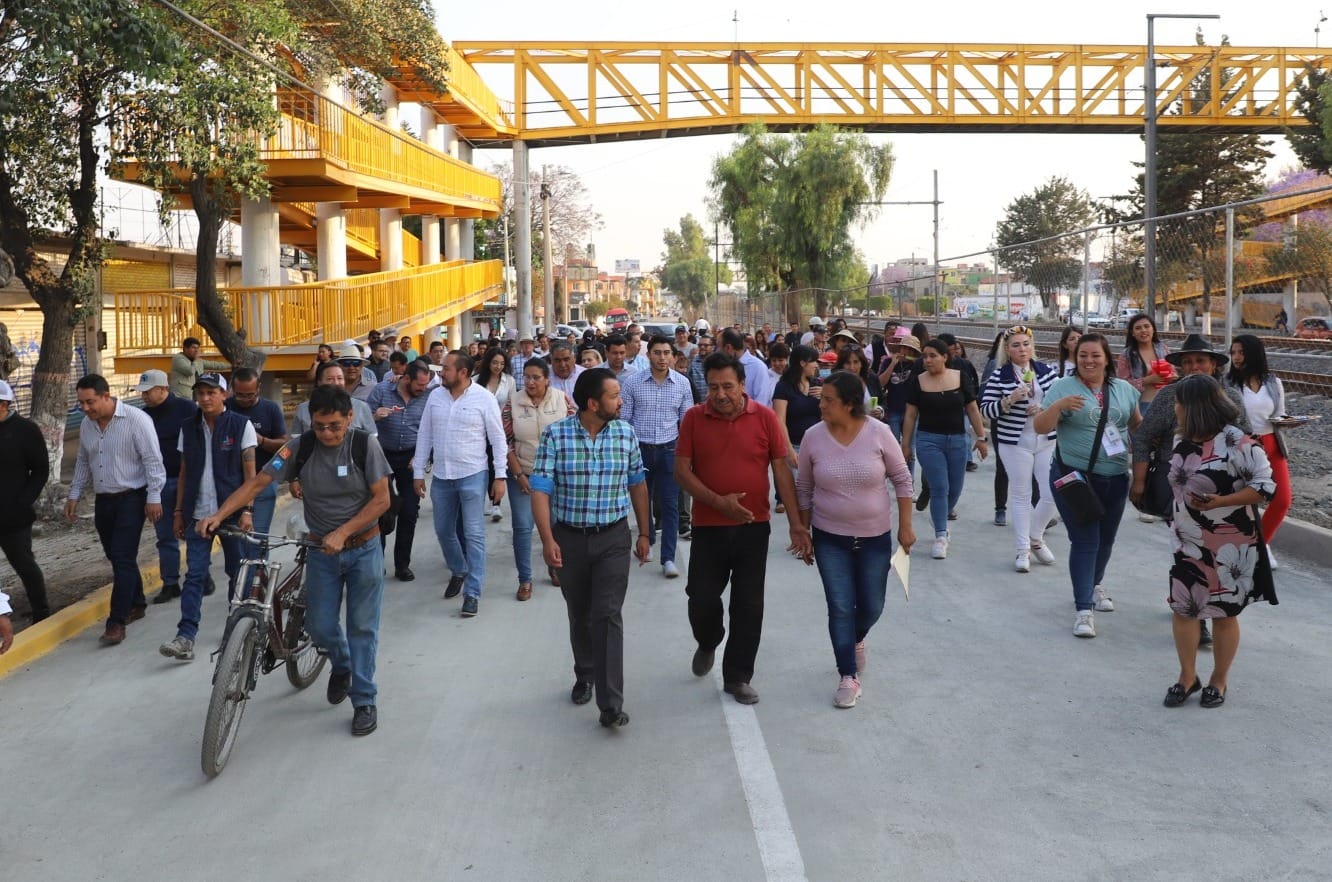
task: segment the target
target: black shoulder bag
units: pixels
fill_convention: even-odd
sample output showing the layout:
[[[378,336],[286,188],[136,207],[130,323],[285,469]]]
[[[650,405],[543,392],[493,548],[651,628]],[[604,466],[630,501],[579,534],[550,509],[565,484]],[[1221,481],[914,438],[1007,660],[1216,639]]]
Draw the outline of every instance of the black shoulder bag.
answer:
[[[1069,468],[1063,462],[1056,442],[1055,461],[1062,476],[1053,482],[1053,491],[1062,499],[1071,519],[1082,525],[1092,523],[1103,518],[1106,512],[1099,498],[1095,493],[1085,475]],[[1086,472],[1090,475],[1098,458],[1112,400],[1111,380],[1107,379],[1105,385],[1105,400],[1095,434]]]

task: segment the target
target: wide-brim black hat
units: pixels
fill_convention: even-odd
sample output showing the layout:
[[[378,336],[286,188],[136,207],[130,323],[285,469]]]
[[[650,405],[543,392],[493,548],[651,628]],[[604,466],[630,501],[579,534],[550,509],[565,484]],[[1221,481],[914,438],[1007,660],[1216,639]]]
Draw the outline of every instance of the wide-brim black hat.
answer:
[[[1202,353],[1212,357],[1218,366],[1223,366],[1229,362],[1228,356],[1214,350],[1208,340],[1196,333],[1187,337],[1180,349],[1170,352],[1165,356],[1165,360],[1178,368],[1184,355]]]

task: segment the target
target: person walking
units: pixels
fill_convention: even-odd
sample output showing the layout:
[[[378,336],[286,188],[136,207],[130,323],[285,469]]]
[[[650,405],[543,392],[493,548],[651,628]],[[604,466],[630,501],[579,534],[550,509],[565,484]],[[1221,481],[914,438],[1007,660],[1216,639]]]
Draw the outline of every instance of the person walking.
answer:
[[[370,407],[378,429],[379,442],[392,472],[391,479],[395,483],[398,507],[392,531],[394,535],[393,566],[395,578],[402,582],[413,581],[415,576],[411,568],[412,550],[419,516],[420,498],[415,491],[412,463],[419,435],[420,425],[427,401],[431,372],[426,364],[418,360],[407,365],[402,376],[391,375],[374,389],[366,403]],[[380,545],[386,549],[387,540],[381,530]]]
[[[632,552],[642,566],[649,559],[649,503],[640,447],[631,425],[617,418],[621,407],[619,384],[609,369],[597,368],[580,375],[575,387],[576,416],[559,421],[542,429],[530,479],[533,519],[542,543],[545,565],[561,574],[560,586],[566,603],[575,678],[570,700],[580,706],[596,698],[602,727],[618,729],[630,723],[624,710],[623,627],[622,608],[628,584],[631,538],[627,518],[631,507],[639,530]]]
[[[744,345],[744,334],[733,328],[724,329],[718,339],[718,351],[735,357],[745,369],[745,392],[752,401],[759,403],[773,398],[768,387],[767,365]]]
[[[256,473],[257,433],[250,419],[226,408],[226,385],[218,373],[204,373],[197,380],[194,392],[197,411],[183,424],[177,446],[180,462],[173,516],[173,531],[186,542],[187,571],[181,596],[181,614],[175,637],[158,648],[161,655],[183,661],[192,661],[202,610],[202,602],[210,570],[214,537],[212,533],[202,534],[191,527],[218,512],[220,504]],[[222,536],[221,542],[228,585],[228,601],[233,600],[244,547],[241,538]],[[246,532],[255,529],[252,504],[241,510],[234,524]]]
[[[313,643],[328,655],[331,669],[327,689],[327,702],[337,706],[350,696],[354,710],[351,731],[354,736],[366,736],[377,729],[377,688],[374,681],[384,578],[382,548],[377,540],[379,517],[390,508],[389,466],[375,436],[364,436],[364,457],[357,456],[358,432],[352,428],[352,400],[341,387],[321,386],[311,396],[314,429],[289,441],[262,469],[227,498],[215,514],[198,522],[195,530],[202,536],[211,536],[224,522],[251,504],[256,495],[270,483],[290,481],[300,473],[306,476],[302,501],[310,539],[322,546],[309,551],[306,560],[306,629]],[[346,632],[340,624],[340,607],[346,598]]]
[[[170,390],[167,374],[159,370],[149,370],[142,374],[136,388],[144,404],[144,411],[152,420],[164,466],[166,478],[162,493],[163,499],[174,506],[180,469],[180,457],[178,446],[181,430],[185,423],[198,412],[194,402],[180,397]],[[164,604],[181,597],[181,539],[176,535],[174,517],[162,516],[154,525],[162,586],[153,600],[153,604]],[[205,595],[213,594],[215,586],[210,575],[205,588]]]
[[[1252,433],[1262,445],[1271,467],[1276,488],[1263,513],[1262,520],[1263,541],[1270,545],[1288,513],[1292,503],[1292,486],[1286,447],[1280,430],[1274,421],[1286,415],[1285,389],[1281,379],[1270,371],[1264,344],[1257,336],[1242,333],[1232,342],[1230,357],[1231,368],[1225,379],[1225,385],[1240,392],[1243,408]]]
[[[162,515],[162,491],[166,477],[152,420],[144,413],[111,395],[108,381],[99,374],[87,374],[76,383],[78,406],[83,411],[75,469],[64,508],[65,519],[74,523],[79,501],[90,486],[95,494],[94,524],[105,553],[113,568],[113,581],[109,616],[99,642],[106,647],[123,642],[128,624],[144,617],[146,606],[142,578],[137,562],[138,547],[145,520],[155,523]]]
[[[173,355],[170,373],[170,389],[176,396],[192,401],[194,383],[203,372],[217,372],[228,371],[232,368],[227,362],[211,362],[200,358],[201,341],[194,337],[186,337],[182,342],[181,351]]]
[[[704,365],[710,394],[704,403],[690,408],[682,422],[676,449],[675,478],[693,500],[693,537],[687,588],[689,620],[697,646],[691,669],[700,678],[712,670],[716,649],[726,635],[721,597],[730,583],[730,631],[722,662],[724,691],[743,704],[755,704],[760,696],[751,683],[761,637],[770,525],[768,472],[772,470],[781,502],[786,506],[792,550],[806,560],[813,553],[809,533],[799,517],[784,431],[774,412],[749,399],[745,393],[745,367],[736,357],[720,351],[710,356]]]
[[[518,347],[517,352],[510,357],[510,372],[514,380],[516,389],[521,389],[525,380],[525,367],[526,363],[536,357],[536,341],[530,333],[525,333],[519,337],[517,343]]]
[[[828,628],[840,679],[833,701],[837,708],[853,708],[861,695],[860,677],[867,666],[866,637],[883,612],[892,554],[892,507],[886,485],[892,484],[899,528],[898,542],[908,554],[916,541],[912,521],[912,480],[906,460],[889,426],[866,413],[863,382],[849,372],[834,372],[820,388],[821,423],[808,429],[799,456],[796,491],[802,525],[812,529],[812,547],[828,607]]]
[[[260,374],[252,368],[236,368],[232,375],[231,396],[227,401],[227,409],[248,419],[254,429],[257,443],[255,467],[256,471],[262,469],[277,451],[289,440],[282,408],[277,402],[259,397]],[[257,533],[270,533],[277,500],[277,486],[271,485],[254,500],[253,527]]]
[[[425,464],[433,459],[434,464],[430,489],[436,535],[451,575],[444,596],[449,599],[464,591],[461,616],[476,617],[484,582],[486,559],[484,518],[488,501],[498,503],[505,493],[507,448],[497,400],[472,380],[473,360],[459,349],[445,356],[440,376],[441,386],[430,393],[422,415],[413,459],[414,493],[419,498],[425,497]],[[494,477],[487,492],[487,442],[490,446]],[[464,539],[459,541],[459,521]]]
[[[508,493],[513,527],[512,542],[519,583],[516,595],[517,601],[527,601],[532,597],[533,579],[531,556],[532,534],[535,525],[532,504],[532,478],[538,446],[546,428],[577,413],[577,409],[570,398],[550,385],[550,366],[543,359],[531,359],[524,366],[524,385],[509,398],[502,413],[502,421],[508,446]],[[558,570],[547,568],[553,586],[561,586]]]
[[[1018,573],[1029,573],[1031,557],[1043,564],[1053,564],[1056,558],[1044,541],[1045,528],[1057,511],[1049,480],[1054,448],[1054,435],[1037,433],[1032,423],[1057,375],[1053,368],[1036,360],[1034,335],[1029,328],[1019,325],[1005,330],[995,372],[987,380],[981,406],[982,413],[990,419],[995,431],[996,450],[1009,478],[1005,509],[1011,517],[1016,549],[1014,566]],[[1033,478],[1039,486],[1040,501],[1032,506]]]
[[[1204,374],[1181,379],[1176,392],[1176,409],[1179,419],[1178,438],[1171,456],[1171,482],[1174,498],[1171,526],[1175,559],[1169,575],[1169,602],[1180,671],[1177,681],[1168,689],[1163,703],[1168,707],[1180,707],[1193,692],[1201,691],[1200,704],[1207,709],[1221,706],[1227,699],[1229,671],[1240,643],[1239,614],[1253,601],[1278,602],[1256,507],[1272,497],[1277,489],[1263,445],[1245,434],[1235,423],[1240,413],[1216,380]],[[1196,668],[1200,622],[1211,620],[1214,626],[1213,671],[1206,687],[1202,687]]]
[[[679,489],[674,477],[674,464],[680,423],[693,404],[692,391],[688,380],[672,368],[673,348],[669,338],[656,334],[648,343],[649,371],[631,373],[621,381],[622,418],[632,425],[640,444],[650,502],[649,543],[654,545],[659,531],[661,535],[661,562],[664,577],[674,579],[680,575],[675,560],[679,531]],[[653,506],[661,514],[652,518]]]
[[[1127,382],[1140,393],[1139,410],[1144,413],[1159,389],[1170,381],[1170,377],[1154,369],[1158,363],[1164,360],[1169,351],[1168,347],[1160,340],[1154,320],[1146,314],[1138,314],[1130,319],[1126,333],[1125,346],[1117,362],[1115,376]]]
[[[320,364],[316,370],[315,387],[327,385],[346,391],[344,369],[335,361]],[[378,429],[367,401],[353,398],[353,427],[373,435],[377,433]],[[312,423],[310,401],[306,400],[298,404],[292,419],[291,436],[295,437],[311,430]],[[312,398],[314,389],[309,393]]]
[[[552,369],[551,385],[572,399],[575,386],[578,378],[585,369],[580,365],[575,363],[575,355],[573,349],[569,344],[561,342],[553,342],[551,346],[550,354],[548,359]]]
[[[902,450],[911,450],[913,441],[920,460],[923,480],[929,483],[928,503],[935,535],[930,557],[937,559],[946,559],[950,540],[947,522],[956,518],[955,510],[962,491],[970,448],[975,448],[984,459],[988,454],[988,443],[977,402],[977,391],[957,369],[948,367],[948,345],[935,338],[924,345],[921,356],[925,368],[908,382],[906,395],[907,407],[903,428]],[[970,422],[975,438],[973,445],[968,445],[964,419]]]
[[[493,346],[485,350],[478,365],[476,376],[476,382],[494,396],[502,413],[516,387],[515,381],[509,370],[509,357],[497,346]],[[492,522],[502,521],[502,508],[499,502],[494,502],[490,507],[489,515]],[[488,459],[493,460],[493,451],[488,451]],[[489,478],[493,483],[495,476],[490,473]]]
[[[378,381],[373,374],[365,370],[368,361],[363,355],[360,346],[353,341],[347,341],[339,353],[337,363],[342,367],[345,383],[345,390],[353,399],[365,402]]]
[[[1110,594],[1102,586],[1129,492],[1127,435],[1141,424],[1137,389],[1117,378],[1108,340],[1098,333],[1083,334],[1075,350],[1077,374],[1057,380],[1044,396],[1047,403],[1032,423],[1037,434],[1056,430],[1056,449],[1051,468],[1050,487],[1072,471],[1080,472],[1105,512],[1101,518],[1084,522],[1083,512],[1074,510],[1056,489],[1055,502],[1070,539],[1069,569],[1077,612],[1073,629],[1074,637],[1095,638],[1094,609]]]
[[[45,443],[39,428],[17,412],[16,395],[8,382],[0,379],[0,449],[5,452],[0,458],[0,497],[6,501],[0,508],[0,548],[25,589],[32,622],[37,623],[52,615],[44,575],[34,555],[32,544],[32,526],[36,519],[35,506],[49,478],[49,465]]]

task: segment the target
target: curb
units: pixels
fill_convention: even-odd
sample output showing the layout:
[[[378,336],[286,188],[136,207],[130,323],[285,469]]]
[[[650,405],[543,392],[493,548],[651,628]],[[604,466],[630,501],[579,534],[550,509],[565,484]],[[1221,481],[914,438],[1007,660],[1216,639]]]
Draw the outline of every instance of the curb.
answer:
[[[1278,534],[1280,538],[1274,541],[1274,545],[1284,556],[1289,555],[1322,568],[1332,568],[1332,530],[1297,519],[1287,518],[1282,524]]]

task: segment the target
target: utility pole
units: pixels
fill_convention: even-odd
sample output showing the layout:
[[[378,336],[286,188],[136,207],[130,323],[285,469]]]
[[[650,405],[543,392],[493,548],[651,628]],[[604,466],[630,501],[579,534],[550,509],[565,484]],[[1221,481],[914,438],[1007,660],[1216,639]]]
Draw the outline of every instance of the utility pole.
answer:
[[[550,228],[550,216],[549,212],[551,192],[547,177],[548,167],[543,165],[540,195],[542,203],[543,269],[543,282],[545,325],[547,333],[551,334],[558,320],[556,314],[554,298],[554,281],[552,259],[552,240]],[[566,289],[566,303],[568,294]]]
[[[533,308],[531,284],[531,265],[532,261],[531,240],[530,181],[528,150],[526,142],[515,140],[512,147],[513,155],[513,169],[512,188],[514,200],[514,214],[517,225],[515,233],[515,271],[517,291],[517,312],[520,335],[533,333]]]
[[[939,251],[939,207],[938,172],[936,168],[933,172],[933,269],[932,277],[933,311],[936,321],[939,314],[940,285]]]

